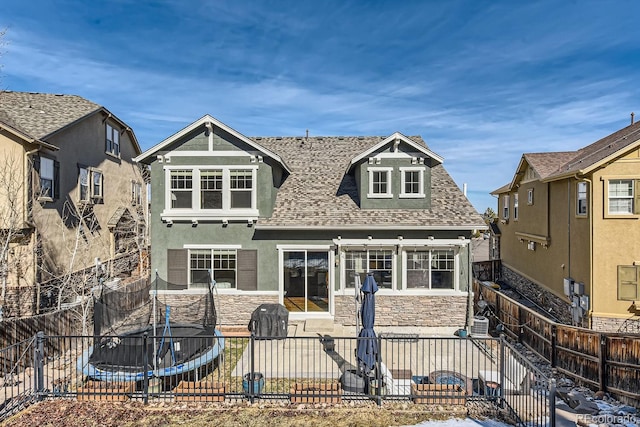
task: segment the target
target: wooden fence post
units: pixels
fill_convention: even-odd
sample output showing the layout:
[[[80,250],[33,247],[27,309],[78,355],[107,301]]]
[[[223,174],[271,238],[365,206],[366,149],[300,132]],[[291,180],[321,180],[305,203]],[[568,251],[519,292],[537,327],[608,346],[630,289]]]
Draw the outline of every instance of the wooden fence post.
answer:
[[[549,354],[550,359],[550,363],[552,368],[555,368],[557,364],[557,325],[552,323],[551,328],[551,343],[550,356]]]
[[[599,336],[600,343],[599,350],[598,376],[600,391],[606,391],[606,372],[607,350],[607,338],[606,334],[600,333]]]

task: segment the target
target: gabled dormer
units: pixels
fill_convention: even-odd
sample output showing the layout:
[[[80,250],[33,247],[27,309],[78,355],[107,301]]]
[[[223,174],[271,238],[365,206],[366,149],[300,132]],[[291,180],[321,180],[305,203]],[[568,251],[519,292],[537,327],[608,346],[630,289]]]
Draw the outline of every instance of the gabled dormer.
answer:
[[[361,209],[379,209],[383,208],[394,209],[423,209],[431,207],[431,168],[443,162],[442,158],[428,149],[422,140],[416,141],[397,132],[351,159],[346,173],[354,175],[358,189]]]
[[[161,200],[159,207],[161,219],[169,225],[174,221],[191,221],[194,225],[201,221],[213,221],[225,223],[229,221],[247,221],[251,224],[261,216],[269,216],[272,210],[277,188],[290,170],[278,155],[231,128],[209,115],[205,116],[143,153],[133,160],[151,165],[154,178],[152,199],[154,204]]]

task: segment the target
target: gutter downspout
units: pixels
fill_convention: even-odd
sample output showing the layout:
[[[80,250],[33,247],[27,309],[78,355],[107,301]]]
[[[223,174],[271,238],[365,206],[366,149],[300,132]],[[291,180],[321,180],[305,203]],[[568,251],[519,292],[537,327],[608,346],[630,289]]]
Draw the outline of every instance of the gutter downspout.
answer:
[[[589,187],[588,195],[589,199],[588,205],[589,213],[588,211],[589,221],[589,308],[587,312],[588,322],[588,328],[592,329],[593,299],[593,292],[594,286],[593,281],[593,266],[594,262],[593,255],[593,241],[594,237],[593,222],[593,186],[592,180],[585,177],[580,178],[587,182]]]

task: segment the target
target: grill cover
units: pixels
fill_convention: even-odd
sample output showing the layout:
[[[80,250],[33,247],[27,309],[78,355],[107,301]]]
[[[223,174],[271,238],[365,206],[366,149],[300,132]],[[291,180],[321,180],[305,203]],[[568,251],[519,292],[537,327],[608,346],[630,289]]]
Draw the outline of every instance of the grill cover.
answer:
[[[277,304],[262,304],[256,308],[252,314],[248,329],[253,332],[256,337],[270,339],[268,338],[282,339],[287,337],[288,321],[289,312],[283,305]]]

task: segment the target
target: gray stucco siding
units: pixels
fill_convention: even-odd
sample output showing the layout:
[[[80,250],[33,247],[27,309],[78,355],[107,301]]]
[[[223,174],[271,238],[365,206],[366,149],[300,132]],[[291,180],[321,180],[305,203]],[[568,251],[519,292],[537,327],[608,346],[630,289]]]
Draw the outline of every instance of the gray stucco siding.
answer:
[[[416,165],[411,164],[411,159],[404,159],[382,158],[379,163],[370,165],[366,162],[361,164],[355,171],[359,188],[360,202],[361,208],[366,209],[428,209],[431,205],[431,171],[428,166],[416,164]],[[392,197],[382,198],[372,198],[368,197],[370,181],[370,169],[376,170],[380,168],[391,168],[391,193]],[[405,172],[400,168],[412,168],[419,169],[422,173],[424,197],[416,198],[406,198],[400,197],[402,190],[402,174]]]

